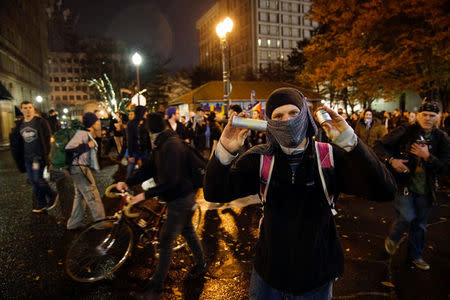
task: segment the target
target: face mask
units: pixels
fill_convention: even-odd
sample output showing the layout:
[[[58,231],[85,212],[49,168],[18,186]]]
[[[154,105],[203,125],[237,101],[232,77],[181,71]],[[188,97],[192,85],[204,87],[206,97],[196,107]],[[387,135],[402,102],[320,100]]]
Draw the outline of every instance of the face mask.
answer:
[[[291,148],[295,148],[303,141],[306,136],[307,131],[309,124],[307,109],[302,109],[296,117],[286,121],[272,120],[268,120],[267,130],[276,140],[281,146]]]

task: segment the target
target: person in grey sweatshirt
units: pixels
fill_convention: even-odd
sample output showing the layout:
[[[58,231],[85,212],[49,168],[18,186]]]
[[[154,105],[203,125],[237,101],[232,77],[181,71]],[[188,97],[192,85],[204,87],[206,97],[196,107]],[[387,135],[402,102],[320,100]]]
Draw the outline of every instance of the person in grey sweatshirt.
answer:
[[[67,144],[65,148],[69,155],[73,157],[72,163],[70,169],[70,173],[74,184],[75,192],[72,212],[67,224],[67,229],[72,230],[83,227],[82,223],[85,209],[84,198],[89,208],[92,216],[95,221],[105,218],[105,212],[101,198],[91,171],[91,168],[98,170],[98,163],[96,154],[97,144],[91,134],[100,126],[100,121],[94,113],[88,112],[83,115],[83,124],[85,128],[77,130],[74,136]]]

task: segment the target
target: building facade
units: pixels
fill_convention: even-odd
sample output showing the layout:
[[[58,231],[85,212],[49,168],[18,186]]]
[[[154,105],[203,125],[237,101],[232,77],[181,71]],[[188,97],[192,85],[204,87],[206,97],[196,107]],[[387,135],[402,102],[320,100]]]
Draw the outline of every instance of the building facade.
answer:
[[[7,142],[10,131],[14,125],[15,111],[14,107],[19,108],[21,102],[25,100],[32,101],[38,110],[47,111],[50,107],[49,100],[50,92],[48,78],[47,18],[46,9],[49,1],[39,0],[32,1],[22,0],[2,0],[0,4],[0,82],[12,96],[12,100],[0,99],[0,141],[3,143]],[[35,102],[37,96],[41,96],[43,101],[39,103]]]
[[[89,85],[88,81],[85,77],[85,55],[82,53],[56,52],[49,52],[50,72],[49,80],[51,88],[50,99],[57,111],[62,112],[64,108],[67,108],[66,118],[74,117],[82,114],[84,105],[97,100],[98,97],[94,87]]]
[[[220,0],[197,21],[196,25],[199,35],[200,65],[209,68],[221,70],[221,56],[220,41],[215,31],[216,25],[226,17],[230,17],[234,22],[233,30],[226,35],[229,43],[232,78],[242,79],[249,75],[250,71],[254,74],[258,74],[260,70],[266,69],[273,65],[280,65],[287,59],[293,48],[297,48],[297,42],[302,40],[311,38],[312,31],[318,26],[317,22],[312,22],[308,16],[312,3],[308,0]]]

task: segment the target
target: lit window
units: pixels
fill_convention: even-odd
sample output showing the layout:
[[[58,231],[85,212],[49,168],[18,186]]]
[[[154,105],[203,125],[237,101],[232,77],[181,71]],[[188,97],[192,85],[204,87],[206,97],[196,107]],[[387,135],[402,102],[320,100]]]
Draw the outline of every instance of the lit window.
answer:
[[[281,44],[280,40],[277,40],[277,47],[280,47],[280,42]]]
[[[258,46],[261,46],[261,39],[258,39]]]
[[[271,42],[270,38],[267,42],[268,46],[269,48],[271,44]]]

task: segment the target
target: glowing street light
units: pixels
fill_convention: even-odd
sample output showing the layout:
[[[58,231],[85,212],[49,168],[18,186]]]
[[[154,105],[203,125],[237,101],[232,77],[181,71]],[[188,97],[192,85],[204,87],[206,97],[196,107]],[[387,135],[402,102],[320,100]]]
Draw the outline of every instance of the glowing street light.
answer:
[[[140,98],[139,100],[140,94],[139,95],[140,88],[140,80],[139,71],[139,67],[142,61],[142,58],[139,53],[136,52],[132,57],[132,61],[133,63],[136,67],[137,86],[138,98],[138,106],[140,101]]]
[[[228,16],[224,21],[220,22],[216,27],[216,32],[219,38],[220,38],[222,54],[223,81],[224,97],[224,101],[230,108],[231,104],[230,96],[231,90],[230,75],[229,68],[228,45],[226,38],[227,33],[231,32],[233,26],[233,22]]]
[[[39,95],[35,98],[38,103],[42,103],[43,99],[43,97]]]
[[[67,114],[68,113],[68,109],[66,108],[64,108],[63,111],[64,114]]]

